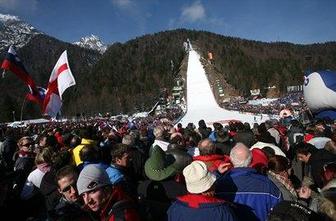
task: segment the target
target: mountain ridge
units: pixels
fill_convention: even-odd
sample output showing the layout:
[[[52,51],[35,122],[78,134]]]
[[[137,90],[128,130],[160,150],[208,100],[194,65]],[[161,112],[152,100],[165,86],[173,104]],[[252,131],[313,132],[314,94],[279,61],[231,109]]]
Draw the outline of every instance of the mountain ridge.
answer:
[[[308,67],[312,70],[336,69],[336,43],[332,42],[307,45],[300,45],[281,42],[267,43],[225,36],[209,32],[183,29],[177,29],[146,35],[132,39],[124,43],[114,43],[102,54],[95,50],[84,48],[46,35],[41,32],[32,36],[17,52],[29,72],[39,86],[46,86],[52,69],[63,50],[67,49],[71,69],[77,82],[76,86],[70,88],[65,92],[62,110],[62,115],[71,117],[79,113],[85,113],[89,115],[105,112],[117,114],[149,110],[158,99],[162,90],[170,91],[175,84],[177,78],[183,78],[184,68],[180,67],[187,55],[184,50],[183,43],[189,38],[197,52],[201,55],[211,86],[215,89],[217,80],[225,85],[224,92],[227,96],[248,95],[251,89],[267,87],[274,84],[278,89],[279,95],[286,92],[286,86],[301,84],[303,73]],[[0,79],[0,86],[6,93],[0,97],[0,122],[12,120],[14,110],[18,118],[27,88],[14,74],[7,73],[5,79]],[[37,105],[28,102],[24,110],[24,119],[41,117]],[[0,50],[0,58],[2,62],[8,48]],[[208,52],[213,53],[213,60],[208,62]],[[310,60],[305,59],[310,56]]]

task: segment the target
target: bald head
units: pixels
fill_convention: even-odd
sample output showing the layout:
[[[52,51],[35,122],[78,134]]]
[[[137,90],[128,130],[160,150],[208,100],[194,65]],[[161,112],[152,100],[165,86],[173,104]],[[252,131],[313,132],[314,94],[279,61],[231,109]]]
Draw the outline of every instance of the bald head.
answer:
[[[231,161],[234,167],[248,167],[250,164],[252,159],[252,155],[250,151],[245,144],[241,143],[237,143],[232,149],[230,153],[230,155]]]
[[[198,143],[198,147],[200,154],[201,155],[208,155],[215,154],[216,152],[216,148],[214,144],[210,139],[207,138],[202,140]]]

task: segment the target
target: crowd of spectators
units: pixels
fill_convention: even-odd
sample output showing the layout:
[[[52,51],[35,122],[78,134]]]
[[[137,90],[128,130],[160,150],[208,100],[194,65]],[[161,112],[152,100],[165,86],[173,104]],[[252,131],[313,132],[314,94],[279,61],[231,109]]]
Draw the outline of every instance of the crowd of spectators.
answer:
[[[0,162],[0,210],[3,217],[8,217],[13,220],[174,220],[254,220],[259,221],[298,220],[336,220],[335,184],[336,180],[336,124],[321,120],[304,125],[295,120],[285,125],[275,120],[270,120],[252,127],[247,123],[233,122],[226,125],[216,122],[210,127],[201,118],[197,126],[191,123],[185,127],[173,124],[170,115],[144,117],[131,120],[123,117],[117,119],[105,118],[92,118],[79,121],[53,122],[42,124],[33,124],[19,128],[1,127]]]
[[[268,103],[267,105],[258,104],[258,105],[249,104],[247,100],[241,97],[232,99],[228,102],[223,104],[223,108],[230,110],[233,110],[243,112],[248,112],[256,114],[279,115],[279,112],[283,109],[290,109],[294,113],[298,114],[307,111],[307,107],[304,101],[302,92],[293,92],[285,94],[286,95]]]

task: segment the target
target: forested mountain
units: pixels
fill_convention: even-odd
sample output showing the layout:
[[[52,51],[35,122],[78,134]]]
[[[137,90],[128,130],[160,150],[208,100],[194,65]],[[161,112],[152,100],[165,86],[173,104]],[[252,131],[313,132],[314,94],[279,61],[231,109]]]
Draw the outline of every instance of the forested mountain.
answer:
[[[207,32],[178,29],[180,30],[167,31],[140,37],[122,44],[115,44],[111,46],[92,70],[91,74],[87,75],[90,86],[78,85],[80,94],[72,107],[68,107],[69,112],[75,113],[80,107],[83,111],[92,114],[102,111],[109,111],[113,113],[130,112],[137,110],[147,110],[153,105],[159,94],[161,89],[166,88],[171,89],[174,82],[174,73],[178,71],[179,66],[185,55],[182,43],[188,38],[203,57],[207,58],[208,52],[212,52],[214,59],[212,63],[216,71],[230,84],[239,91],[241,95],[248,94],[250,89],[266,87],[276,85],[281,93],[285,92],[286,86],[302,84],[304,71],[309,67],[313,70],[328,69],[336,69],[336,43],[305,45],[298,45],[287,43],[266,43],[223,36]],[[171,59],[175,65],[175,70],[171,70]]]
[[[174,78],[186,54],[183,47],[183,43],[188,38],[202,56],[207,58],[208,51],[212,53],[214,58],[212,64],[214,69],[233,87],[243,95],[248,93],[250,89],[266,87],[276,85],[280,93],[284,93],[287,85],[296,85],[302,83],[303,73],[309,66],[312,70],[336,69],[336,42],[307,45],[297,45],[289,43],[265,43],[224,36],[208,32],[179,29],[139,37],[124,43],[116,43],[110,46],[102,56],[95,51],[88,50],[42,35],[37,36],[18,52],[37,82],[46,86],[51,71],[59,56],[64,49],[68,49],[69,62],[73,73],[76,79],[77,85],[67,90],[64,96],[64,105],[61,113],[67,117],[79,113],[85,113],[90,115],[109,111],[113,114],[126,113],[142,110],[148,110],[154,104],[163,88],[171,89],[174,83]],[[11,74],[7,74],[5,78],[0,81],[1,88],[5,88],[4,95],[0,97],[1,121],[12,120],[12,109],[19,113],[26,88]],[[36,105],[31,103],[25,110],[25,118],[38,116]],[[35,107],[34,111],[26,113],[33,106]],[[171,63],[175,64],[173,70]]]

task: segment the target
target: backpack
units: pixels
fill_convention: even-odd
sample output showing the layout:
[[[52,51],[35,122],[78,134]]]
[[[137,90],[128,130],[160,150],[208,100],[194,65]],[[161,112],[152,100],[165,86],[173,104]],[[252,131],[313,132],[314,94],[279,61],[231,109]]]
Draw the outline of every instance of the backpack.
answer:
[[[163,221],[167,220],[167,211],[171,204],[164,187],[160,182],[155,181],[151,181],[146,188],[146,193],[147,197],[141,196],[137,197],[139,198],[139,207],[140,214],[143,219],[147,221]]]
[[[108,213],[108,217],[112,217],[110,216],[114,215],[114,220],[117,221],[125,221],[125,217],[124,212],[125,209],[135,209],[135,205],[132,201],[128,200],[121,200],[114,203],[112,207]]]

